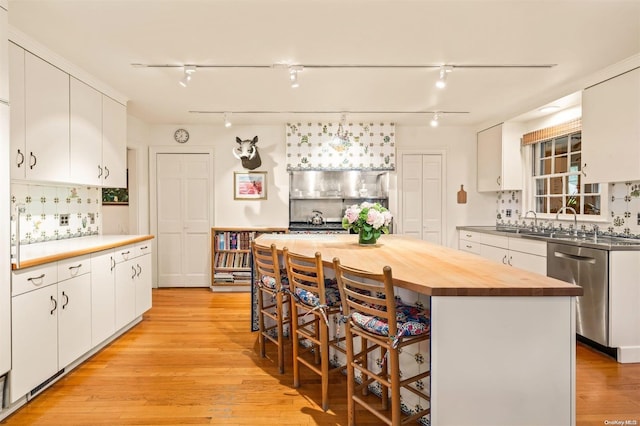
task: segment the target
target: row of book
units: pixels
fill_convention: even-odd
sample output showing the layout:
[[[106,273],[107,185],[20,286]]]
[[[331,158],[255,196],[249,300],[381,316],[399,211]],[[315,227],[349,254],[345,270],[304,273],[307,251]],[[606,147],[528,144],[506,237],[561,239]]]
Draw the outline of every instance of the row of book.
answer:
[[[223,283],[246,284],[251,284],[251,271],[234,271],[232,272],[218,272],[214,273],[214,281],[218,283]]]
[[[214,258],[214,268],[250,268],[250,252],[229,253],[231,252],[216,252]]]
[[[225,231],[223,232],[217,232],[214,237],[215,239],[215,247],[219,250],[249,250],[251,242],[256,236],[256,231]]]

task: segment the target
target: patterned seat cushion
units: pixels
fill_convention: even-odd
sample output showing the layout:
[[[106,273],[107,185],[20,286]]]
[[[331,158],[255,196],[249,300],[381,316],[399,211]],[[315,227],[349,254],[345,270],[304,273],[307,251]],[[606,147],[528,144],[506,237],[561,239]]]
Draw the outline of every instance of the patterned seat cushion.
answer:
[[[337,285],[337,281],[334,279],[325,279],[325,299],[328,307],[332,307],[339,306],[341,302],[340,295]],[[300,288],[296,288],[295,293],[298,299],[309,306],[315,307],[320,305],[320,299],[317,292],[308,291]]]
[[[406,336],[414,336],[424,334],[430,332],[430,319],[429,312],[418,307],[404,304],[399,298],[396,302],[396,316],[398,328],[398,338]],[[389,326],[387,322],[379,317],[367,315],[360,312],[353,312],[351,317],[354,323],[365,330],[378,335],[385,336],[389,336]]]
[[[275,278],[267,275],[262,275],[260,282],[266,287],[275,290],[276,288],[276,282]],[[284,268],[280,270],[280,274],[282,286],[285,289],[289,287],[288,277],[285,269]]]

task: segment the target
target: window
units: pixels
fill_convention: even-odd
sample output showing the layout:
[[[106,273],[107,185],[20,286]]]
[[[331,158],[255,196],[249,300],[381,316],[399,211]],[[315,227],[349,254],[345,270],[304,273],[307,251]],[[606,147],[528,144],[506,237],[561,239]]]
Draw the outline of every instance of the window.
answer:
[[[533,144],[533,183],[535,212],[540,213],[557,213],[561,207],[566,206],[575,209],[576,214],[589,215],[600,215],[602,198],[599,184],[583,184],[581,169],[581,131],[546,140]]]

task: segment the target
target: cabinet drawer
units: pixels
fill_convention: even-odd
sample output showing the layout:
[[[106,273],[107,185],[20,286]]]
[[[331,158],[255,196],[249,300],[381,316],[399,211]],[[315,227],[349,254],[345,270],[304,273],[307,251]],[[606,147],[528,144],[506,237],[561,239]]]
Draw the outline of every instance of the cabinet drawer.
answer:
[[[479,242],[469,241],[464,240],[460,239],[459,242],[459,250],[475,254],[480,255],[481,249],[481,245]]]
[[[135,257],[136,257],[151,253],[151,241],[145,241],[145,242],[137,244],[135,248]]]
[[[22,270],[12,271],[12,296],[19,295],[36,289],[41,288],[57,283],[57,262],[52,262],[52,263]]]
[[[136,249],[136,244],[131,244],[133,245],[128,245],[121,247],[115,249],[115,259],[116,263],[120,263],[128,260],[133,258],[137,256]]]
[[[509,241],[508,237],[490,234],[480,234],[482,244],[500,248],[508,249],[508,245]]]
[[[464,230],[460,230],[459,233],[459,238],[460,240],[481,242],[480,241],[481,237],[481,234],[477,232],[473,231]]]
[[[91,266],[90,255],[86,255],[64,260],[58,262],[58,270],[57,268],[58,280],[59,282],[85,274],[91,272]]]
[[[547,253],[547,245],[545,241],[540,241],[532,240],[524,238],[509,238],[509,250],[532,254],[534,255],[546,257]]]

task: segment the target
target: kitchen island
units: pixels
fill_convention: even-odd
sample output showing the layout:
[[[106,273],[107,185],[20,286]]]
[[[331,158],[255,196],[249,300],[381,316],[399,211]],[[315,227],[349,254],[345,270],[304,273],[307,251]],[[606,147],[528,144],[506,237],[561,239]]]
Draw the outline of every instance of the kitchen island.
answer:
[[[431,335],[430,348],[403,355],[401,369],[416,368],[413,359],[423,361],[431,371],[430,389],[431,425],[575,425],[575,297],[582,294],[581,287],[533,273],[518,270],[460,251],[399,235],[383,235],[375,247],[358,246],[357,235],[279,235],[265,234],[256,239],[260,244],[274,244],[281,251],[285,246],[292,252],[309,256],[319,251],[329,274],[333,257],[339,257],[342,264],[372,272],[380,272],[385,265],[391,266],[397,293],[405,302],[420,303],[431,311]],[[407,397],[403,402],[411,410],[413,405]]]

